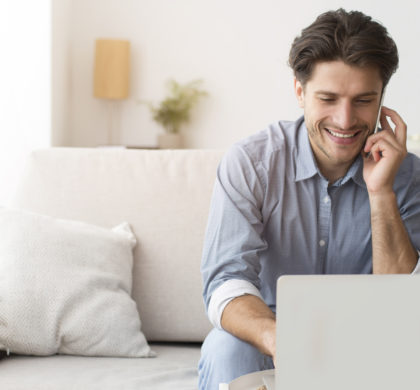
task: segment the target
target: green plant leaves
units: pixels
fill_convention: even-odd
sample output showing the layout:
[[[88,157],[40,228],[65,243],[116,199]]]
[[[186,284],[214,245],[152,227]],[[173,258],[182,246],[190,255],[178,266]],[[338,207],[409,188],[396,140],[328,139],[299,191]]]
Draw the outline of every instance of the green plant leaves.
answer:
[[[164,127],[167,132],[172,133],[178,133],[182,124],[188,122],[190,118],[190,114],[192,107],[196,105],[200,97],[206,96],[207,92],[201,89],[202,80],[194,80],[183,85],[180,84],[174,80],[169,80],[167,84],[167,88],[169,92],[167,97],[156,107],[151,104],[149,105],[153,116],[153,119]]]

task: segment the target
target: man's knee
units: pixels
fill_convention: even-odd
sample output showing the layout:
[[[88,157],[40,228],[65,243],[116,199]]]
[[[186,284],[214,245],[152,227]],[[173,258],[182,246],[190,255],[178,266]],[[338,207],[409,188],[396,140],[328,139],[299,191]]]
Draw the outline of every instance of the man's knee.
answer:
[[[218,390],[218,383],[227,383],[240,376],[252,372],[272,368],[272,362],[270,358],[262,354],[253,346],[235,337],[227,332],[221,330],[213,329],[207,337],[202,347],[201,357],[199,365],[199,373],[200,389],[213,390]]]
[[[225,364],[232,364],[232,362],[245,362],[248,360],[253,363],[263,355],[253,346],[239,339],[227,332],[222,330],[213,329],[211,333],[207,337],[202,348],[202,357],[208,358],[211,363],[220,365]]]

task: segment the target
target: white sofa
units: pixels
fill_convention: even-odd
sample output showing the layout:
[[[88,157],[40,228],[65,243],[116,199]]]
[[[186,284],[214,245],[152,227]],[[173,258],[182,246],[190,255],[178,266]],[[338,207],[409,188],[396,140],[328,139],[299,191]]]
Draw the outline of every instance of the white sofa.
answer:
[[[0,359],[0,385],[2,389],[121,389],[171,389],[188,390],[197,388],[197,365],[200,354],[200,345],[211,328],[206,316],[202,299],[200,268],[201,253],[210,200],[217,167],[223,152],[206,150],[136,150],[114,149],[52,148],[33,152],[29,158],[24,174],[12,206],[56,218],[75,220],[110,228],[125,220],[129,223],[138,241],[134,251],[133,280],[132,296],[137,305],[141,320],[141,328],[152,349],[158,354],[156,358],[89,357],[65,355],[55,355],[46,357],[13,355]]]

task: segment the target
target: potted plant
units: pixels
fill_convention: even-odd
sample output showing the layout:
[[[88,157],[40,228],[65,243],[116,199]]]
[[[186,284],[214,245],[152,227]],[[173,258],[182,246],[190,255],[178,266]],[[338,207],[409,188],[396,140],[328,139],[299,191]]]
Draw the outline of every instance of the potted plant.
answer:
[[[167,96],[156,106],[149,104],[154,120],[164,127],[164,133],[158,136],[158,143],[160,148],[177,148],[181,147],[181,137],[180,133],[181,125],[188,122],[190,118],[190,114],[192,107],[196,104],[200,97],[207,95],[205,91],[200,88],[202,80],[194,80],[183,85],[180,84],[174,80],[169,80],[167,86],[169,92]]]

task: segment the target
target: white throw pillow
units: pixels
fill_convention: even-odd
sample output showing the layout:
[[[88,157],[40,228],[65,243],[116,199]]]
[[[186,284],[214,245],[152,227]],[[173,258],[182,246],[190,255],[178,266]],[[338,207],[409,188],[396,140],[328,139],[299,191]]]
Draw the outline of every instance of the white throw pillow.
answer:
[[[0,208],[0,346],[12,353],[34,355],[68,354],[90,356],[139,357],[154,356],[140,328],[141,323],[135,302],[131,297],[133,256],[131,252],[137,241],[126,222],[111,230],[79,222],[53,218],[21,210]]]

